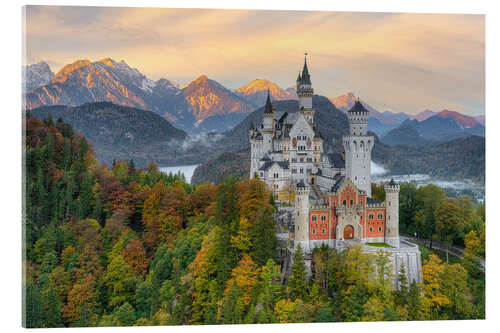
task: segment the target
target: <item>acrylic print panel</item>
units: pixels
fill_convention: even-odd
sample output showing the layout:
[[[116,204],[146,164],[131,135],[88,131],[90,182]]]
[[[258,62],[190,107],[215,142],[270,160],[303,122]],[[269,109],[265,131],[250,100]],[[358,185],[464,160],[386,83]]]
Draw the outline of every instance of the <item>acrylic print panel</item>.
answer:
[[[485,319],[485,186],[484,15],[475,15],[94,7],[26,6],[24,12],[26,57],[23,61],[23,105],[25,172],[23,315],[25,327],[138,326],[167,325]]]

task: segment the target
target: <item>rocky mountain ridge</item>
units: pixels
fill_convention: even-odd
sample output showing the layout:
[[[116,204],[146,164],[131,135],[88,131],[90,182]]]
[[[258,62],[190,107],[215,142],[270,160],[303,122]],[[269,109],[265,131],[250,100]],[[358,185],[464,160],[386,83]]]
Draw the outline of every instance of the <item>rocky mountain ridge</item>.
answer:
[[[190,132],[224,131],[236,125],[245,115],[253,110],[254,106],[213,80],[209,79],[203,75],[183,88],[167,79],[163,78],[156,81],[151,80],[135,68],[130,67],[124,60],[118,62],[110,58],[106,58],[98,61],[92,62],[87,59],[79,60],[65,66],[45,84],[25,93],[25,108],[29,110],[42,106],[55,105],[77,106],[86,103],[106,101],[121,105],[152,111],[165,117],[177,127]],[[210,126],[201,125],[212,117],[218,117],[213,121],[209,121]]]
[[[44,60],[34,64],[22,66],[22,89],[23,93],[27,92],[40,87],[46,84],[51,80],[54,75],[50,67]]]

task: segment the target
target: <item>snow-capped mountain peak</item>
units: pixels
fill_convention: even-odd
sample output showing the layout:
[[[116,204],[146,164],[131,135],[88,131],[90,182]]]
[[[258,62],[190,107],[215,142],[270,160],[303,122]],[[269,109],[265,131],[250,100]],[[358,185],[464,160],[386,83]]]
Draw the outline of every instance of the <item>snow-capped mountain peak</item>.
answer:
[[[25,66],[23,66],[22,70],[23,92],[30,91],[34,89],[38,88],[48,83],[53,78],[54,74],[47,63],[43,60],[37,63]]]

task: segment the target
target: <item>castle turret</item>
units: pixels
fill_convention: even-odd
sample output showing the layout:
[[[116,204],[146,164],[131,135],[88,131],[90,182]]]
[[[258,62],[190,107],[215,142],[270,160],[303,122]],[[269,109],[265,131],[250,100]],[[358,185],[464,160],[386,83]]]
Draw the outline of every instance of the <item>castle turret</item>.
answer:
[[[309,243],[309,187],[302,182],[296,184],[295,191],[295,223],[294,246],[295,248],[299,243],[306,253],[310,250]]]
[[[385,237],[385,243],[399,248],[399,195],[400,187],[392,180],[387,184],[384,187],[386,194],[385,204],[386,208],[386,214]]]
[[[349,135],[343,137],[343,143],[345,154],[345,158],[346,176],[361,190],[365,191],[368,197],[371,197],[371,153],[374,143],[374,137],[367,135],[367,126],[369,115],[369,111],[365,109],[359,99],[348,112],[349,128]]]
[[[274,128],[274,109],[271,102],[269,88],[266,103],[264,108],[262,133],[263,137],[263,154],[269,153],[272,151],[273,143],[272,141]]]
[[[297,79],[297,92],[299,99],[299,111],[303,112],[309,122],[312,123],[314,115],[314,110],[312,107],[312,100],[313,90],[307,65],[307,61],[305,57],[304,61],[304,65],[301,74],[299,71],[299,75]]]

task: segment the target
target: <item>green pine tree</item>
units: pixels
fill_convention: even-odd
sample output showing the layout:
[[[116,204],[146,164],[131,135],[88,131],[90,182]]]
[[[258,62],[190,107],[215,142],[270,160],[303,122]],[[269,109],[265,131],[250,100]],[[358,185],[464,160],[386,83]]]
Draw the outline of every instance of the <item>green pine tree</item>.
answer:
[[[304,259],[304,255],[301,247],[299,243],[294,254],[293,259],[293,263],[291,269],[291,274],[289,284],[289,290],[290,296],[292,300],[299,298],[303,300],[307,297],[308,292],[307,271]]]
[[[25,293],[25,297],[23,317],[23,323],[26,328],[41,328],[43,324],[42,319],[42,304],[40,292],[38,286],[31,282],[32,281],[27,281],[24,291]]]
[[[132,326],[136,321],[137,320],[135,311],[133,307],[127,302],[126,302],[118,308],[115,314],[115,318],[117,319],[119,326]]]

